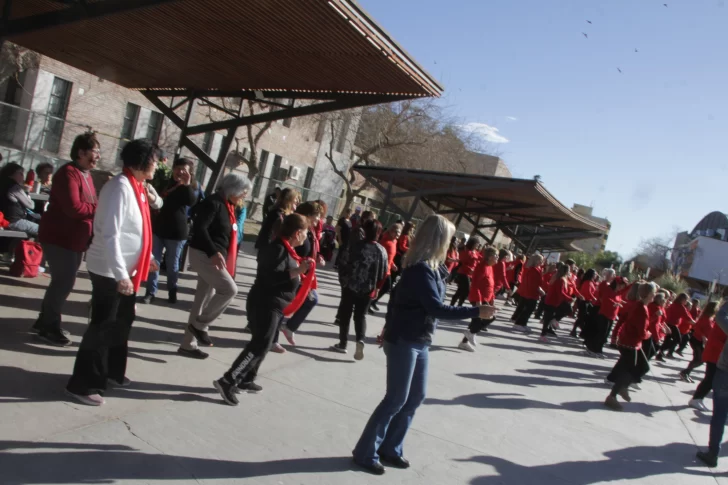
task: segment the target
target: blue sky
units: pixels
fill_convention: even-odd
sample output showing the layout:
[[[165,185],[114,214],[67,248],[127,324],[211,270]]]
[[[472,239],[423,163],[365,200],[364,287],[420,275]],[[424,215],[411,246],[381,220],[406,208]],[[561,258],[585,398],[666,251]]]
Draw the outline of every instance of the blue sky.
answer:
[[[629,257],[643,238],[672,235],[675,229],[690,230],[706,214],[714,210],[728,211],[725,188],[728,177],[728,0],[454,0],[358,0],[361,5],[431,74],[446,86],[443,102],[466,123],[484,123],[483,129],[509,166],[515,177],[529,178],[539,173],[547,189],[568,207],[575,203],[593,205],[595,215],[608,218],[613,224],[607,247]]]

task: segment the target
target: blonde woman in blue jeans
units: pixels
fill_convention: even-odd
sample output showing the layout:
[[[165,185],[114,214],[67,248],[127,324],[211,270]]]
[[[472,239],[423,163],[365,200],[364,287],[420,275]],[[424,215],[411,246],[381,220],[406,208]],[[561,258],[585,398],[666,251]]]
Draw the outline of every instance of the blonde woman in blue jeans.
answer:
[[[403,454],[403,443],[417,408],[425,401],[429,358],[429,349],[439,319],[464,320],[475,318],[492,319],[495,314],[495,308],[490,306],[472,307],[453,307],[444,304],[448,272],[444,264],[451,239],[455,231],[453,224],[442,216],[432,214],[421,224],[405,257],[400,281],[390,299],[383,334],[383,345],[387,360],[387,385],[386,394],[371,416],[353,452],[353,459],[357,465],[374,474],[381,475],[385,472],[384,464],[399,468],[409,468],[410,464]]]

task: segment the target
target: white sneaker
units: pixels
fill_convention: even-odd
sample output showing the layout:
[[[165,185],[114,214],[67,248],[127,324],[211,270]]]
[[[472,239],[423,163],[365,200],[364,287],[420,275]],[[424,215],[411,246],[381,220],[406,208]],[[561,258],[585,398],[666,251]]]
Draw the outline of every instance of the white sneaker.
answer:
[[[551,328],[557,330],[560,328],[560,324],[559,323],[556,319],[552,319],[550,323]]]
[[[91,406],[102,406],[105,402],[104,398],[98,394],[88,395],[78,395],[65,390],[66,395],[83,404]]]
[[[629,389],[634,390],[640,390],[642,389],[640,385],[637,383],[633,383],[629,385]]]
[[[286,353],[286,350],[278,343],[274,343],[271,347],[270,351],[272,352],[281,354]]]
[[[691,399],[688,404],[689,407],[700,411],[707,412],[709,411],[705,404],[704,404],[702,399]]]
[[[354,355],[354,359],[357,360],[362,360],[364,357],[364,349],[365,345],[363,341],[357,341],[356,344],[356,350]]]
[[[471,345],[470,342],[464,342],[460,341],[462,342],[458,345],[458,348],[469,352],[475,352],[475,350],[474,346]]]
[[[478,344],[475,337],[475,334],[471,333],[470,331],[466,330],[463,335],[473,347],[477,346]]]

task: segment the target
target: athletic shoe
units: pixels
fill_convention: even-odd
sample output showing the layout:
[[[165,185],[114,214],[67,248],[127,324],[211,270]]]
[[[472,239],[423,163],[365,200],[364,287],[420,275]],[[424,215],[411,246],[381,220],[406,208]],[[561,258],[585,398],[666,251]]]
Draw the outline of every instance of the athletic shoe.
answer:
[[[331,350],[339,353],[346,354],[347,352],[347,350],[345,346],[343,346],[339,343],[335,344],[330,347]]]
[[[606,407],[610,408],[611,410],[618,411],[623,411],[623,407],[622,406],[619,402],[616,397],[609,395],[611,396],[608,396],[604,403]]]
[[[241,383],[234,387],[233,392],[238,393],[258,393],[262,392],[263,388],[259,385],[254,382],[249,382],[245,383]]]
[[[717,456],[708,451],[704,452],[699,450],[696,454],[696,458],[697,458],[709,467],[713,468],[717,467],[718,460]]]
[[[627,402],[631,402],[631,397],[628,390],[626,388],[619,391],[618,394],[621,397]]]
[[[281,354],[283,354],[287,352],[285,348],[283,348],[280,344],[276,342],[271,347],[270,351],[273,352]]]
[[[356,350],[354,355],[354,359],[357,360],[362,360],[364,357],[364,349],[365,345],[363,341],[357,341],[356,344]]]
[[[42,328],[43,327],[39,326],[39,321],[36,321],[33,325],[29,330],[28,332],[31,334],[38,334],[41,332]]]
[[[549,341],[547,336],[544,335],[539,338],[539,340],[543,343],[548,343]]]
[[[597,358],[597,354],[596,353],[591,351],[587,349],[587,350],[584,351],[584,355],[593,358]]]
[[[559,323],[556,319],[552,319],[550,323],[549,324],[551,328],[559,330],[558,329],[560,328],[560,324]]]
[[[105,401],[102,396],[98,394],[87,395],[81,395],[75,394],[66,389],[65,392],[66,395],[83,404],[90,406],[99,406],[104,405]]]
[[[373,302],[370,304],[369,311],[372,312],[377,312],[380,310],[377,304]]]
[[[475,352],[475,347],[469,342],[462,342],[462,340],[458,346],[459,349],[464,350],[470,352]]]
[[[131,380],[124,376],[121,382],[111,378],[107,378],[107,383],[111,385],[113,387],[120,387],[122,388],[127,387],[131,385]]]
[[[557,337],[557,335],[555,331],[553,329],[549,327],[546,331],[547,335],[548,335],[552,336]]]
[[[218,380],[213,381],[213,386],[217,389],[225,403],[232,406],[236,406],[240,403],[235,395],[234,389],[236,386],[228,382],[224,377]]]
[[[692,383],[694,382],[690,375],[684,372],[680,372],[679,375],[680,379],[684,381],[685,382]]]
[[[290,345],[294,346],[296,345],[295,338],[295,333],[289,329],[286,325],[281,326],[281,331],[286,339]]]
[[[183,356],[199,360],[203,360],[209,357],[209,354],[200,350],[199,348],[191,349],[186,349],[179,346],[177,353]]]
[[[633,383],[629,385],[629,389],[632,390],[640,390],[642,389],[639,383]]]
[[[471,333],[470,331],[466,330],[463,335],[465,339],[469,342],[471,346],[476,347],[478,344],[475,337],[475,334]]]
[[[691,399],[688,404],[689,407],[697,410],[705,412],[709,412],[709,410],[705,405],[702,399]]]
[[[198,342],[200,344],[204,346],[211,347],[213,346],[213,343],[209,337],[208,332],[198,329],[191,324],[189,324],[187,328],[192,334]]]
[[[656,361],[661,362],[665,362],[665,360],[663,356],[658,354],[655,358]]]
[[[601,359],[606,359],[606,355],[603,353],[597,353],[595,354],[596,358]]]
[[[520,325],[515,324],[512,326],[512,330],[517,332],[526,333],[528,327],[527,327]]]
[[[150,294],[146,294],[142,299],[141,302],[145,304],[149,304],[153,303],[155,299],[155,295]]]
[[[51,345],[56,346],[65,347],[71,345],[71,341],[60,331],[54,329],[52,330],[43,330],[38,333],[38,337],[42,340]]]

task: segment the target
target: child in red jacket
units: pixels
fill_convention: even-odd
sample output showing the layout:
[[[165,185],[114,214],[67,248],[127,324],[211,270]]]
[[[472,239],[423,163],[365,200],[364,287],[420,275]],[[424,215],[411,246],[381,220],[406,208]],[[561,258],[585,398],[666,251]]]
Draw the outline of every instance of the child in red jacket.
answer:
[[[474,270],[469,296],[469,300],[473,306],[489,305],[494,307],[495,293],[495,280],[493,272],[493,267],[498,261],[498,251],[493,247],[486,247],[483,251],[483,257]],[[487,327],[494,319],[487,320],[479,318],[473,318],[470,325],[458,347],[463,350],[474,352],[477,344],[475,337],[482,329],[487,331]]]
[[[682,293],[677,296],[672,304],[667,308],[666,315],[666,322],[670,330],[670,332],[658,354],[655,360],[664,361],[664,357],[673,358],[673,353],[680,343],[682,338],[682,332],[679,330],[682,323],[684,331],[686,329],[685,324],[689,325],[696,324],[690,314],[687,305],[689,298],[686,293]],[[683,324],[683,320],[687,321]]]
[[[451,306],[462,306],[470,291],[471,279],[473,272],[475,268],[482,258],[480,250],[483,240],[476,236],[472,236],[467,242],[464,250],[459,252],[459,266],[454,281],[457,285],[457,289],[452,298]]]
[[[706,364],[706,369],[704,378],[698,385],[694,394],[688,405],[692,408],[706,412],[710,410],[704,405],[703,400],[712,389],[712,384],[717,368],[717,363],[728,338],[719,325],[715,324],[708,335],[704,350],[702,355],[702,359]]]
[[[511,318],[514,323],[513,330],[517,331],[526,332],[530,331],[527,326],[530,317],[536,307],[541,296],[545,295],[545,291],[541,288],[542,276],[542,265],[544,258],[541,254],[536,254],[531,256],[526,264],[523,274],[522,281],[517,290],[519,297],[519,303]]]
[[[718,309],[718,302],[709,302],[706,306],[702,313],[699,317],[694,327],[692,336],[690,336],[690,345],[693,351],[693,360],[688,364],[687,368],[680,372],[680,378],[684,381],[692,383],[693,381],[690,375],[693,370],[701,366],[703,362],[703,358],[704,346],[715,324],[714,319]]]
[[[571,303],[573,299],[569,278],[570,272],[570,267],[560,262],[557,267],[557,271],[550,282],[544,301],[544,313],[542,330],[540,340],[547,343],[547,337],[550,329],[559,329],[559,321],[571,311]]]
[[[618,395],[628,402],[632,401],[628,389],[630,384],[639,380],[649,369],[649,364],[642,349],[643,342],[651,336],[649,331],[650,317],[647,306],[655,299],[656,287],[651,283],[644,283],[639,285],[638,294],[639,302],[634,305],[621,328],[617,339],[617,343],[621,355],[607,379],[615,384],[612,389],[604,404],[612,410],[619,411],[623,409],[621,404],[617,399]]]

